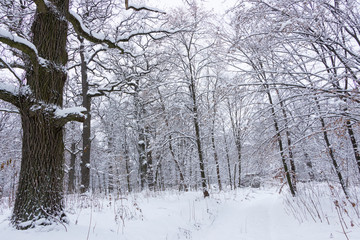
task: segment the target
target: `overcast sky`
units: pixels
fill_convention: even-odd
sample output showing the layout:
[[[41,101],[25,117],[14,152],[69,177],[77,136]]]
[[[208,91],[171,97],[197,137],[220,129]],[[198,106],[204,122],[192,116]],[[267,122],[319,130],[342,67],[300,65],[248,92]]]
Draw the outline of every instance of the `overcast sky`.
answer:
[[[236,0],[198,0],[198,2],[203,4],[208,10],[213,10],[219,13],[224,13],[228,8],[233,6],[235,4]],[[184,0],[146,0],[146,4],[150,7],[155,7],[164,10],[174,7],[180,6],[184,6]]]

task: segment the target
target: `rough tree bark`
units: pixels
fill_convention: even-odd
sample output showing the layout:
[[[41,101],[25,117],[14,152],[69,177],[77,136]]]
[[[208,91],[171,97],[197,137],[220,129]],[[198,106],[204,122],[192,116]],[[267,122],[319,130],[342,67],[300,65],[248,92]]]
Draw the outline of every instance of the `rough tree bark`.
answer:
[[[13,213],[11,220],[17,229],[22,229],[31,227],[36,220],[43,219],[42,224],[49,224],[55,220],[66,221],[63,209],[63,179],[64,173],[63,169],[64,159],[63,124],[58,124],[50,114],[46,111],[46,107],[38,106],[34,107],[33,100],[28,97],[24,97],[19,100],[19,108],[21,116],[23,133],[22,158],[19,182]],[[32,62],[34,66],[26,73],[27,81],[33,96],[37,102],[62,107],[63,101],[63,89],[67,76],[66,72],[55,66],[65,66],[67,59],[66,43],[67,37],[68,23],[59,17],[55,11],[38,7],[34,19],[31,29],[32,33],[32,42],[37,49],[38,55],[46,59],[52,63],[51,67]],[[52,2],[63,15],[68,11],[69,1],[53,1]]]

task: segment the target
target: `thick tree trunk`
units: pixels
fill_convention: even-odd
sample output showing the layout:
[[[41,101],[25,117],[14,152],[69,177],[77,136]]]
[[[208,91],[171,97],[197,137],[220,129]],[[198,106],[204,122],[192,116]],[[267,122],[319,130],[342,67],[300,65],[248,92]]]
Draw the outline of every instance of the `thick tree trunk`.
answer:
[[[46,117],[39,115],[30,118],[28,114],[22,114],[23,139],[22,154],[22,159],[19,182],[16,199],[13,212],[12,221],[15,226],[20,229],[31,227],[32,221],[44,219],[43,224],[49,224],[56,219],[62,219],[65,215],[63,211],[63,177],[64,173],[63,169],[64,159],[63,130],[50,123]]]
[[[36,223],[49,224],[54,221],[64,221],[63,202],[64,151],[63,136],[63,127],[58,125],[47,113],[41,106],[39,110],[34,111],[32,99],[20,99],[20,109],[23,133],[22,158],[19,182],[13,213],[11,220],[15,227],[22,229],[28,228],[32,226]],[[49,106],[54,105],[58,107],[62,107],[63,95],[63,88],[67,77],[66,72],[56,66],[64,66],[67,62],[66,42],[67,38],[68,23],[62,19],[55,13],[51,11],[41,12],[37,10],[32,27],[33,44],[37,47],[38,55],[50,61],[55,65],[43,66],[38,65],[33,67],[27,73],[27,81],[32,92],[33,98],[38,102],[45,104]],[[50,1],[57,7],[59,11],[64,13],[68,10],[69,4],[68,0],[62,1]]]

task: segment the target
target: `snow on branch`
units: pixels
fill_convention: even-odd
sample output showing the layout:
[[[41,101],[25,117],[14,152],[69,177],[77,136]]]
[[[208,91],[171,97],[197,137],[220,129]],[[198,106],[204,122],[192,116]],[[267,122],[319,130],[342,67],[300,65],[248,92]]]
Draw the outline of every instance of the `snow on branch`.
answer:
[[[63,109],[58,106],[51,104],[38,103],[33,105],[32,106],[29,110],[30,110],[30,115],[42,114],[46,116],[54,121],[56,125],[60,127],[65,125],[67,122],[74,121],[83,122],[87,116],[84,114],[87,110],[83,107],[77,107],[65,108]]]
[[[167,13],[159,9],[149,7],[141,5],[130,4],[129,5],[128,0],[125,0],[125,6],[126,10],[132,9],[136,11],[139,11],[144,10],[153,12],[158,13],[165,14]]]
[[[147,74],[151,72],[149,71],[144,71],[144,72],[136,74],[129,74],[131,75],[125,77],[124,81],[121,81],[113,83],[107,84],[106,86],[100,87],[97,89],[89,92],[88,95],[89,97],[93,97],[104,96],[108,93],[115,92],[124,91],[125,88],[130,87],[138,87],[138,86],[135,82],[131,81],[136,78]]]
[[[80,16],[76,13],[72,11],[69,11],[66,17],[68,21],[72,24],[77,34],[81,35],[81,36],[90,41],[94,43],[101,44],[105,44],[110,48],[114,48],[120,50],[122,54],[126,51],[118,45],[117,45],[115,41],[108,39],[102,34],[97,33],[89,30],[84,24]]]
[[[19,114],[19,111],[17,110],[12,110],[8,109],[0,108],[0,112],[13,113]]]
[[[13,104],[13,105],[18,106],[19,102],[18,100],[19,94],[19,90],[16,86],[9,84],[0,82],[0,99]]]
[[[57,64],[53,62],[38,56],[38,51],[34,44],[29,41],[26,39],[13,34],[7,30],[2,28],[0,28],[0,42],[2,42],[8,45],[21,51],[29,56],[32,63],[37,66],[39,65],[45,68],[51,69],[55,69],[58,71],[66,71],[65,67]],[[8,64],[1,60],[2,65],[4,65],[11,70],[11,69]],[[17,77],[19,81],[19,77],[17,76]]]
[[[6,44],[23,52],[28,55],[33,63],[38,61],[38,53],[37,49],[34,44],[24,38],[22,38],[13,34],[7,30],[2,28],[0,28],[0,42],[2,42]]]
[[[57,124],[57,125],[62,126],[66,124],[66,123],[70,121],[75,121],[82,122],[84,121],[86,117],[85,113],[87,112],[86,108],[82,107],[71,107],[73,108],[69,108],[61,109],[57,108],[54,113],[54,117]]]

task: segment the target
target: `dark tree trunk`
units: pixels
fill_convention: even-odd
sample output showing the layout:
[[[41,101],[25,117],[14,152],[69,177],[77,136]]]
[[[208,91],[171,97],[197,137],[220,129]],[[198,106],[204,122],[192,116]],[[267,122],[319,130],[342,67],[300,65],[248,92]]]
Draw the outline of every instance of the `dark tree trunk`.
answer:
[[[13,212],[12,221],[19,229],[23,228],[31,227],[31,225],[21,225],[22,222],[37,220],[43,218],[52,221],[63,217],[63,177],[64,173],[63,169],[64,159],[63,130],[54,126],[42,115],[31,117],[27,114],[22,114],[23,140],[22,155],[22,159],[19,182],[16,199]]]
[[[345,195],[348,196],[344,180],[341,173],[340,168],[335,157],[334,150],[332,146],[328,137],[328,133],[326,127],[325,121],[323,117],[320,114],[319,118],[321,124],[324,140],[326,145],[327,151],[329,155],[335,171],[339,180],[340,184]],[[319,114],[321,111],[321,110],[318,98],[316,96],[314,99],[316,104],[317,110],[318,108]]]
[[[127,185],[127,189],[129,193],[132,191],[131,187],[130,174],[131,170],[130,172],[130,163],[128,147],[127,143],[126,132],[125,133],[125,138],[124,149],[125,161],[126,175]]]
[[[179,186],[179,190],[182,190],[187,191],[188,189],[186,184],[185,183],[185,179],[179,163],[177,159],[176,158],[173,148],[172,141],[172,137],[170,133],[169,138],[169,149],[176,168],[179,173],[180,182]]]
[[[278,89],[276,88],[275,88],[277,95],[279,99],[280,105],[282,112],[284,120],[284,125],[286,137],[287,141],[288,151],[289,156],[288,156],[290,164],[290,171],[293,187],[296,193],[296,169],[293,154],[292,147],[292,143],[290,133],[288,126],[288,119],[286,110],[280,94]]]
[[[216,166],[216,171],[217,175],[218,185],[220,191],[222,190],[221,177],[220,172],[220,168],[218,156],[216,150],[216,148],[215,143],[214,128],[211,133],[211,139],[212,145],[214,156],[214,158]]]
[[[229,155],[229,151],[228,147],[225,133],[225,128],[223,124],[224,137],[224,141],[225,147],[226,156],[228,171],[229,179],[229,183],[232,191],[233,187],[232,183],[231,168],[230,159]]]
[[[242,146],[240,137],[240,133],[237,133],[236,136],[236,140],[235,138],[237,152],[238,160],[238,186],[240,189],[241,185],[241,181],[242,165]]]
[[[346,127],[348,131],[349,136],[351,141],[352,146],[355,158],[358,168],[360,174],[360,155],[357,142],[355,136],[350,120],[347,120],[346,123]]]
[[[268,85],[264,85],[267,90],[266,93],[267,93],[270,105],[272,117],[273,117],[273,121],[279,148],[281,159],[286,177],[288,185],[290,189],[292,196],[295,196],[296,194],[296,190],[295,190],[292,182],[292,178],[289,171],[284,152],[284,149],[281,135],[274,107],[270,91],[268,88]]]
[[[76,144],[74,141],[71,145],[70,162],[69,178],[68,185],[68,193],[73,194],[71,193],[75,193],[75,172],[76,156],[76,152],[75,154],[76,148]]]
[[[236,188],[236,181],[239,188],[241,187],[242,164],[242,132],[240,124],[241,118],[241,108],[239,112],[236,108],[234,111],[236,112],[233,112],[229,99],[227,99],[229,114],[232,127],[232,131],[235,141],[235,145],[237,152],[237,156],[238,174],[238,181],[235,179],[236,173],[234,173],[234,188]],[[241,103],[241,98],[240,101]]]
[[[63,127],[57,123],[42,108],[36,112],[32,107],[32,99],[21,99],[20,108],[23,132],[22,158],[19,182],[13,213],[11,220],[14,225],[20,229],[31,227],[35,220],[44,219],[43,224],[49,224],[53,221],[64,221],[63,202],[64,151],[63,136]],[[63,66],[67,63],[66,41],[67,37],[68,23],[56,15],[58,14],[51,11],[41,12],[37,10],[32,27],[33,44],[37,47],[38,55],[58,65]],[[62,107],[63,97],[63,89],[67,76],[66,72],[61,69],[55,67],[43,66],[37,65],[27,72],[27,80],[34,98],[39,102],[50,105],[54,105],[58,107]],[[64,13],[68,10],[69,4],[68,0],[62,1],[50,1],[57,6],[59,11]],[[20,224],[26,222],[26,224]]]
[[[114,173],[112,163],[110,163],[108,169],[108,192],[110,196],[114,191]]]
[[[83,99],[82,106],[87,110],[85,122],[84,120],[83,125],[82,139],[83,143],[82,150],[82,154],[80,167],[81,173],[81,186],[80,190],[82,194],[86,192],[89,191],[90,183],[90,170],[91,138],[90,140],[91,134],[91,98],[88,94],[89,88],[87,70],[87,66],[85,58],[84,47],[84,43],[83,45],[84,40],[82,37],[78,37],[80,44],[81,71],[82,87],[82,101]]]
[[[195,132],[196,141],[197,147],[197,151],[199,159],[199,164],[201,180],[201,184],[204,198],[209,197],[209,193],[207,187],[207,182],[205,174],[205,168],[203,155],[201,142],[200,129],[199,117],[198,113],[196,97],[195,88],[195,83],[193,79],[191,79],[191,82],[189,87],[192,100],[193,107],[192,108],[193,120]]]
[[[152,155],[153,151],[148,149],[146,153],[147,161],[147,181],[149,190],[154,190],[154,178],[153,161],[153,153]],[[151,148],[148,142],[148,148]]]
[[[145,140],[146,142],[144,130],[140,128],[139,131],[139,140],[138,144],[139,160],[139,166],[140,182],[141,190],[144,190],[147,180],[146,177],[148,165],[147,162],[146,151],[146,147]]]

